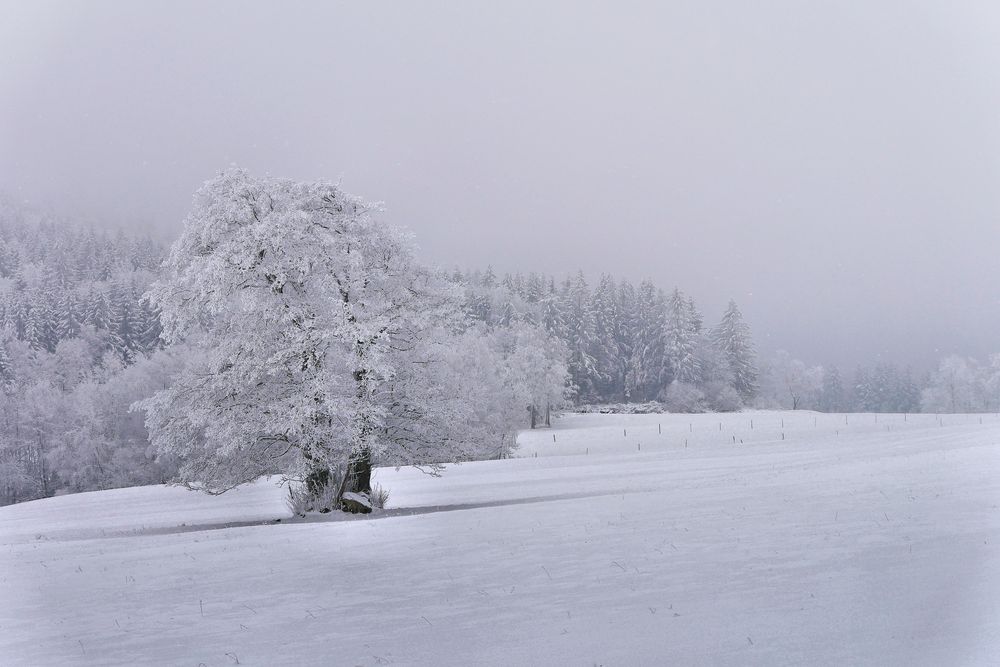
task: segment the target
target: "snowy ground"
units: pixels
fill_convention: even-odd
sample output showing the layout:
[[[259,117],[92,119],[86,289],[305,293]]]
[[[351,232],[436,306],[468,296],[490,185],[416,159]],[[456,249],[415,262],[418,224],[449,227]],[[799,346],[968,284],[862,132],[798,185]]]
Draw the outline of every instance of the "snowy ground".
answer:
[[[215,499],[176,488],[150,487],[74,495],[0,509],[0,665],[95,664],[261,665],[490,664],[518,665],[809,664],[937,665],[996,664],[1000,644],[1000,418],[975,416],[827,415],[799,412],[720,415],[574,415],[558,421],[555,429],[523,433],[519,459],[465,464],[436,480],[413,470],[379,470],[378,481],[391,490],[390,507],[380,518],[289,521],[282,489],[267,481]]]

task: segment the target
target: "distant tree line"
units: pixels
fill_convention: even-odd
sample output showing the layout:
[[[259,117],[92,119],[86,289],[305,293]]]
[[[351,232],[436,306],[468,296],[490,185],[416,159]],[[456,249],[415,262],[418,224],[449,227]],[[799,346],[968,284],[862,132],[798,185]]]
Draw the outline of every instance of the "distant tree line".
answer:
[[[59,342],[77,337],[86,326],[104,334],[104,345],[126,363],[139,355],[148,354],[161,345],[159,313],[143,295],[157,273],[165,255],[164,248],[147,238],[131,237],[120,232],[116,235],[45,219],[34,219],[14,207],[0,205],[0,330],[28,343],[32,349],[54,352]]]
[[[917,376],[910,368],[887,362],[871,366],[858,366],[849,378],[844,378],[836,366],[809,366],[780,350],[775,356],[762,364],[760,393],[757,400],[758,408],[807,409],[825,412],[952,413],[1000,412],[1000,354],[990,355],[985,361],[954,355],[944,357],[934,371]]]
[[[386,292],[377,297],[394,313],[407,300],[407,347],[384,347],[385,314],[372,311],[368,325],[359,319],[374,295],[352,307],[354,316],[336,326],[372,337],[370,366],[330,379],[335,384],[354,378],[381,378],[395,399],[365,408],[374,419],[394,419],[391,429],[409,440],[408,450],[385,451],[383,461],[420,462],[441,454],[414,449],[441,437],[453,441],[448,457],[506,456],[513,446],[513,428],[547,424],[551,411],[574,404],[660,402],[660,408],[675,412],[729,411],[747,407],[876,412],[957,412],[1000,411],[1000,354],[981,360],[948,356],[934,372],[920,376],[890,363],[858,368],[848,377],[833,366],[810,366],[784,352],[758,361],[750,330],[734,301],[714,326],[707,326],[694,301],[679,289],[666,293],[648,280],[637,284],[603,274],[592,287],[582,272],[562,279],[537,273],[496,275],[491,268],[433,276],[413,263],[381,278]],[[180,339],[165,347],[160,304],[148,297],[151,285],[164,279],[165,249],[148,239],[78,227],[0,203],[0,504],[60,493],[175,480],[183,466],[188,442],[206,443],[201,434],[213,420],[212,396],[232,397],[241,387],[220,385],[241,363],[248,374],[288,352],[281,345],[254,362],[237,344],[228,359],[211,363],[205,347]],[[298,341],[299,368],[289,368],[288,414],[318,419],[315,409],[297,401],[298,386],[321,386],[313,332]],[[222,331],[244,330],[260,339],[245,350],[259,354],[306,320],[276,318],[269,334],[253,316],[230,321]],[[155,398],[169,443],[157,445],[138,403]],[[172,401],[192,413],[208,410],[200,427],[171,416],[163,391],[179,387]],[[407,257],[406,248],[373,227],[364,227],[379,253]],[[299,265],[292,259],[260,277],[267,289],[281,289]],[[257,409],[231,421],[233,434],[264,427],[271,418]],[[296,308],[313,319],[316,305],[279,290],[273,303]],[[279,249],[288,237],[278,225],[257,242]],[[200,291],[221,278],[191,270],[190,278]],[[351,278],[368,290],[377,261]],[[220,317],[198,311],[186,315],[191,328]],[[418,304],[410,281],[437,285]],[[326,398],[334,405],[347,405],[357,397],[350,393]],[[448,317],[426,318],[429,297]],[[264,256],[252,255],[243,270],[258,271]],[[232,284],[232,304],[245,297],[240,284]],[[352,450],[349,439],[337,444],[336,457]],[[216,481],[223,486],[234,479],[223,470]],[[309,237],[303,237],[302,253],[314,252]],[[188,471],[207,470],[205,457]],[[280,190],[281,196],[296,202],[293,190]],[[428,337],[426,321],[434,323],[435,337]],[[227,309],[229,296],[212,308]],[[426,362],[439,360],[433,374]],[[436,396],[425,391],[445,386]],[[442,426],[459,421],[462,429]],[[306,396],[315,407],[318,394]],[[413,359],[417,347],[426,357]],[[284,425],[289,433],[302,426]]]
[[[717,325],[707,328],[694,301],[677,288],[668,294],[648,280],[637,285],[604,274],[592,289],[582,271],[563,280],[537,273],[496,275],[492,270],[467,272],[455,271],[452,279],[465,289],[465,309],[472,317],[494,327],[506,327],[518,322],[537,324],[566,345],[570,353],[568,365],[576,403],[663,401],[668,408],[679,411],[734,410],[753,403],[758,391],[758,375],[755,350],[750,330],[735,302],[731,302]]]
[[[0,504],[52,495],[58,491],[83,491],[166,481],[176,472],[176,462],[152,452],[141,414],[130,411],[131,403],[170,383],[179,360],[161,350],[159,313],[143,296],[158,271],[165,249],[148,239],[90,229],[33,213],[0,201]]]
[[[921,410],[921,393],[929,378],[916,379],[909,368],[900,368],[892,363],[883,363],[872,367],[858,366],[851,378],[844,378],[836,366],[809,366],[784,351],[780,351],[762,364],[762,387],[757,406],[768,408],[805,409],[827,412],[885,412],[898,413],[917,412]]]

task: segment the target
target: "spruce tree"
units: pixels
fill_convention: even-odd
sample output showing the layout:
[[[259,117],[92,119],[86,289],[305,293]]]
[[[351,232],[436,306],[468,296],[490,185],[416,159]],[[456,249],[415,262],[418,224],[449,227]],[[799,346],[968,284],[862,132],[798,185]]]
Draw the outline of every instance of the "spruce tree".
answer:
[[[646,280],[641,283],[638,290],[636,310],[637,320],[636,337],[632,360],[639,400],[654,400],[665,386],[666,373],[665,350],[665,334],[666,300],[662,290],[658,290],[652,282]]]
[[[754,397],[758,389],[758,373],[756,365],[756,357],[749,327],[744,320],[742,314],[734,300],[731,300],[718,327],[713,332],[713,342],[722,352],[729,365],[733,380],[733,386],[745,402]]]
[[[664,337],[666,374],[665,382],[669,384],[673,382],[694,383],[700,379],[699,362],[696,353],[698,333],[696,320],[692,309],[693,303],[686,299],[681,291],[675,288],[667,302],[666,321]]]
[[[865,366],[858,366],[855,371],[854,378],[854,391],[853,410],[860,412],[871,412],[877,410],[876,406],[877,398],[873,385],[870,371]]]
[[[819,409],[824,412],[841,412],[846,409],[843,386],[839,370],[836,366],[831,365],[826,368],[824,372],[822,386],[819,399]]]
[[[595,319],[595,350],[596,366],[599,376],[597,387],[599,398],[606,401],[614,400],[621,395],[620,379],[621,357],[618,332],[620,316],[618,309],[617,287],[612,276],[604,274],[594,292],[592,307]]]
[[[80,329],[80,316],[75,293],[67,287],[64,287],[63,292],[59,299],[56,326],[56,331],[58,340],[64,340],[79,335]]]
[[[563,312],[561,306],[562,304],[559,293],[556,289],[554,278],[550,277],[546,288],[540,302],[541,308],[541,323],[548,333],[564,341],[568,339]]]
[[[618,347],[620,351],[619,383],[623,400],[630,401],[639,396],[638,379],[638,370],[639,365],[638,352],[638,300],[635,288],[628,280],[621,280],[618,289],[618,310],[619,314],[618,333]]]
[[[562,288],[561,299],[566,332],[566,339],[570,352],[568,365],[572,380],[578,391],[578,401],[592,401],[597,398],[596,385],[599,375],[594,355],[595,341],[595,327],[588,284],[581,270],[574,279],[565,281]]]
[[[14,371],[10,355],[7,349],[7,341],[2,337],[0,337],[0,394],[9,392],[13,388],[15,380],[14,375]]]
[[[703,332],[703,319],[701,313],[697,308],[693,298],[689,297],[687,300],[687,307],[688,315],[692,328],[697,336]]]
[[[127,363],[132,361],[140,347],[139,340],[143,328],[135,297],[127,286],[120,283],[115,283],[110,294],[110,317],[109,326],[111,347],[119,357]]]

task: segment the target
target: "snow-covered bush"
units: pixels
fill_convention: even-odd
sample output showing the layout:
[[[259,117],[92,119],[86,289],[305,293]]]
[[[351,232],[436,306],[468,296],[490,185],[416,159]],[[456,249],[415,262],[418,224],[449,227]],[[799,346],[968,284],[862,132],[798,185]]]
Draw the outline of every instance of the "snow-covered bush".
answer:
[[[303,517],[311,512],[328,513],[337,506],[337,495],[341,485],[342,477],[336,470],[331,470],[323,483],[317,485],[296,481],[290,481],[288,486],[289,494],[285,504],[294,515]]]
[[[312,495],[308,493],[303,486],[289,484],[288,489],[288,496],[285,503],[294,516],[305,517],[312,505]]]
[[[390,495],[388,490],[376,482],[372,487],[369,497],[374,509],[384,509],[388,501]]]
[[[682,413],[698,413],[706,411],[705,394],[697,387],[689,383],[675,382],[668,386],[663,395],[663,403],[669,412]]]
[[[732,386],[722,383],[706,383],[704,387],[705,400],[707,408],[711,411],[716,412],[732,412],[740,410],[743,407],[741,398],[738,392]]]

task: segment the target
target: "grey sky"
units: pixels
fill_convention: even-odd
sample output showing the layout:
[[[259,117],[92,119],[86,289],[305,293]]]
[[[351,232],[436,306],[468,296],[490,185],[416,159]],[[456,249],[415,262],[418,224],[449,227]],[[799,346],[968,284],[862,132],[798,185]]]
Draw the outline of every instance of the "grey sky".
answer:
[[[585,3],[581,2],[315,3],[0,2],[0,187],[31,204],[175,236],[195,188],[230,162],[279,177],[340,179],[347,191],[386,202],[388,219],[414,230],[426,258],[441,265],[562,273],[582,267],[591,277],[605,271],[691,292],[713,323],[731,295],[741,304],[764,354],[780,347],[814,362],[919,361],[951,352],[979,355],[1000,350],[1000,10],[995,2],[759,2]]]

